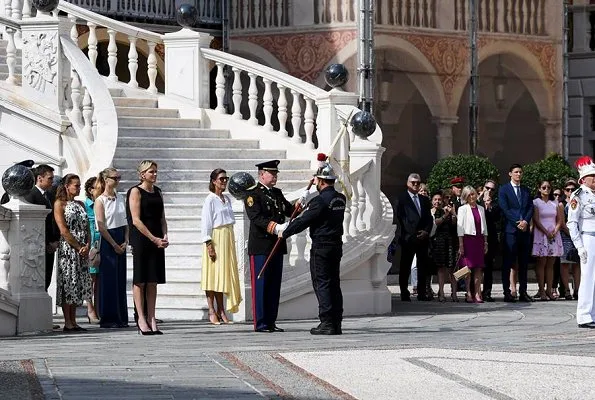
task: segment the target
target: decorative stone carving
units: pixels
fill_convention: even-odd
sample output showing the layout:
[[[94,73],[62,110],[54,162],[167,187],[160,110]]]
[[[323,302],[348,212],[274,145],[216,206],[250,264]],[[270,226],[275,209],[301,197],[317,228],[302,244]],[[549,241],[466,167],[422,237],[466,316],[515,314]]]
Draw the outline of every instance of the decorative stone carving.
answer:
[[[53,94],[57,93],[57,89],[58,37],[57,32],[48,33],[44,32],[30,32],[23,36],[23,69],[24,77],[29,86],[40,92],[47,93],[47,85]]]
[[[44,287],[45,283],[45,264],[44,260],[45,254],[45,247],[44,232],[39,228],[27,229],[26,225],[21,225],[20,230],[22,241],[20,255],[22,266],[20,273],[21,285],[33,288]]]
[[[2,177],[2,185],[4,189],[10,196],[21,197],[26,195],[33,187],[35,183],[34,176],[30,169],[22,165],[13,165],[5,171]]]
[[[9,277],[10,269],[10,255],[11,249],[8,240],[8,231],[10,224],[11,214],[10,210],[0,206],[0,289],[10,291]]]

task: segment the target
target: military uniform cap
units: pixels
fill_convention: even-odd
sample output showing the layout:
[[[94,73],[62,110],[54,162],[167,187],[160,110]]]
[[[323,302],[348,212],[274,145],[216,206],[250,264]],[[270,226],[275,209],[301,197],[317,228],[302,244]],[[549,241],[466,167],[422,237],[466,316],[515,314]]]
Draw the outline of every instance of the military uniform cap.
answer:
[[[278,166],[280,162],[280,160],[272,160],[264,162],[255,165],[258,169],[259,170],[264,170],[273,172],[277,172],[279,171]]]
[[[463,177],[455,177],[451,179],[450,184],[453,186],[457,187],[461,187],[464,185],[465,181]]]

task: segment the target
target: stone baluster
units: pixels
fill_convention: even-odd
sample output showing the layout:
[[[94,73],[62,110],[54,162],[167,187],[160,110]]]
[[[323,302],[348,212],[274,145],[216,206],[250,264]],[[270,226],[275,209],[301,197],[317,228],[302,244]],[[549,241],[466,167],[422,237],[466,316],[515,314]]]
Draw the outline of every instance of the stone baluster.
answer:
[[[277,84],[278,90],[279,90],[278,107],[279,132],[279,134],[285,137],[289,136],[286,127],[286,123],[288,118],[287,107],[288,104],[286,94],[286,89],[282,84]]]
[[[357,227],[357,223],[359,214],[359,190],[358,183],[361,178],[357,177],[352,182],[352,197],[350,203],[350,215],[351,219],[348,230],[350,236],[357,236],[358,231]]]
[[[96,114],[93,109],[92,118],[92,133],[94,141],[97,139],[97,130],[98,124]]]
[[[238,19],[239,21],[238,14],[238,5],[239,1],[235,1],[231,2],[231,8],[230,12],[231,24],[232,29],[238,29]]]
[[[314,125],[315,118],[314,107],[314,100],[309,98],[305,97],[306,105],[304,116],[304,128],[306,136],[306,141],[305,143],[307,148],[314,149],[315,147],[313,140],[313,134],[315,126]]]
[[[350,1],[348,0],[342,0],[341,3],[341,15],[343,23],[347,23],[351,20],[350,15]]]
[[[414,26],[418,26],[419,27],[423,26],[422,21],[423,20],[422,15],[422,4],[421,4],[423,0],[413,0],[413,10],[414,16],[413,18],[414,22]]]
[[[133,88],[137,88],[138,86],[137,76],[138,64],[138,53],[136,47],[137,38],[133,36],[128,36],[129,42],[128,63],[128,67],[130,74],[130,79],[127,85]]]
[[[22,18],[24,19],[31,18],[31,0],[23,0]],[[6,1],[8,0],[4,0]]]
[[[330,21],[334,23],[338,22],[339,20],[339,5],[337,0],[330,0],[331,4],[330,5]]]
[[[354,16],[354,20],[357,21],[358,19],[359,12],[358,5],[359,1],[353,1],[352,4],[352,15]]]
[[[486,31],[492,32],[496,32],[495,27],[496,23],[495,8],[494,1],[492,0],[485,0],[487,4],[486,5],[486,9],[489,15],[488,19],[487,17],[488,22],[488,26],[486,27]]]
[[[497,20],[496,27],[495,31],[498,32],[503,33],[507,31],[505,30],[506,24],[506,12],[505,1],[503,0],[493,0],[494,4],[495,12],[497,15]]]
[[[224,74],[224,65],[220,62],[216,62],[217,69],[217,73],[215,81],[215,93],[217,101],[217,105],[215,111],[224,115],[226,111],[224,104],[225,90],[225,82],[226,82]]]
[[[343,242],[347,242],[349,238],[353,236],[350,232],[350,227],[352,219],[351,210],[351,205],[353,198],[349,199],[350,198],[346,198],[345,210],[344,214],[343,225],[343,234],[342,238]]]
[[[295,236],[295,246],[297,253],[297,258],[295,264],[296,266],[303,265],[306,261],[305,256],[305,252],[307,244],[307,237],[308,231],[305,230],[296,235]]]
[[[243,7],[242,11],[243,21],[243,28],[248,30],[251,26],[250,25],[250,20],[251,20],[249,12],[249,2],[252,0],[243,0]]]
[[[272,122],[273,104],[272,83],[270,79],[262,78],[265,86],[265,90],[263,96],[263,109],[265,120],[264,124],[264,128],[272,132],[273,128]]]
[[[96,61],[98,54],[97,50],[97,46],[98,40],[96,34],[96,24],[92,22],[86,22],[89,29],[88,42],[88,57],[92,65],[92,66],[96,68]]]
[[[254,15],[254,26],[255,28],[259,28],[263,26],[263,24],[260,18],[261,16],[261,7],[260,0],[252,0],[254,1],[254,5],[253,6],[252,11]]]
[[[513,20],[513,4],[512,0],[507,0],[506,16],[506,20],[507,26],[506,33],[512,33],[514,32],[515,24]]]
[[[107,47],[108,52],[108,56],[109,74],[108,79],[114,82],[118,82],[118,77],[116,73],[117,57],[116,31],[112,29],[108,29],[107,32],[109,37],[108,48]]]
[[[284,22],[284,18],[285,16],[283,10],[284,1],[280,0],[277,0],[277,3],[276,18],[273,22],[274,25],[280,27],[285,26]]]
[[[68,19],[71,24],[70,35],[71,40],[76,44],[79,45],[79,40],[78,42],[79,37],[77,27],[76,25],[77,17],[73,15],[68,15]]]
[[[10,211],[0,208],[0,288],[10,292],[9,276],[10,270],[10,245],[8,241],[8,232],[10,225]]]
[[[83,135],[88,139],[90,143],[93,143],[92,120],[93,111],[92,102],[89,90],[85,86],[84,90],[83,103],[83,109],[82,113],[84,122]]]
[[[265,3],[265,8],[263,25],[264,27],[268,27],[272,26],[271,20],[273,8],[272,0],[266,0]],[[273,18],[274,20],[274,15]]]
[[[399,3],[398,1],[394,1],[392,2],[391,13],[392,17],[393,25],[397,26],[400,25],[399,20]]]
[[[15,36],[16,30],[10,27],[6,27],[7,42],[6,53],[6,61],[8,69],[8,76],[5,81],[11,85],[16,85],[16,80],[15,73],[17,60],[16,57],[16,53]]]
[[[248,73],[249,79],[250,81],[248,91],[248,105],[250,114],[249,118],[249,122],[254,125],[258,125],[258,120],[256,114],[258,103],[258,91],[256,81],[257,76],[253,73]]]
[[[520,16],[522,28],[522,33],[530,33],[531,26],[530,25],[530,10],[528,4],[527,5],[528,0],[520,0],[521,5],[522,9]]]
[[[80,124],[82,123],[81,102],[81,83],[79,75],[76,70],[72,69],[71,74],[72,81],[71,82],[71,93],[72,109],[71,113],[70,118],[73,122]]]
[[[149,78],[149,86],[147,90],[148,92],[153,94],[157,93],[157,88],[155,83],[157,75],[157,61],[155,49],[156,43],[152,42],[147,42],[149,49],[149,54],[147,59],[148,69],[147,73]]]
[[[243,117],[241,112],[242,90],[241,75],[241,71],[238,67],[233,67],[232,70],[234,74],[234,78],[232,88],[232,99],[234,107],[234,112],[232,116],[236,119],[242,119]]]
[[[291,92],[293,98],[291,111],[292,113],[291,124],[292,122],[293,132],[292,141],[295,143],[302,143],[300,132],[301,125],[302,121],[300,100],[301,94],[293,90]]]
[[[367,228],[364,219],[364,214],[366,210],[366,194],[364,189],[363,180],[363,176],[358,179],[357,183],[358,201],[358,208],[359,212],[358,214],[358,218],[355,222],[355,226],[358,231],[363,231]]]
[[[325,8],[326,2],[325,0],[321,0],[316,3],[318,8],[317,8],[316,12],[318,19],[318,23],[320,24],[325,23]]]
[[[12,14],[12,1],[10,0],[4,0],[4,15],[7,16],[11,16]],[[5,29],[5,33],[8,28],[6,25]]]
[[[407,20],[408,26],[414,26],[415,21],[414,20],[414,5],[413,1],[415,0],[409,0],[408,4],[407,5]]]
[[[7,16],[9,16],[13,19],[19,21],[23,20],[22,19],[22,1],[24,0],[12,0],[11,14],[7,14]],[[5,0],[3,1],[7,2],[11,1],[11,0]]]

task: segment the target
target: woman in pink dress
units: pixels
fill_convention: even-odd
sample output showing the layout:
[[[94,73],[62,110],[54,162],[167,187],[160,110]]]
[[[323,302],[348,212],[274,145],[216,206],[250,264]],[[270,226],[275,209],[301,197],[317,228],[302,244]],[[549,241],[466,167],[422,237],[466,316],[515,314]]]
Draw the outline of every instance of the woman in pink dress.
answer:
[[[477,204],[478,193],[472,186],[465,186],[462,191],[461,195],[461,199],[465,204],[458,208],[457,219],[457,232],[459,239],[459,247],[460,265],[469,267],[473,274],[475,295],[470,292],[470,276],[466,277],[466,285],[467,289],[466,298],[466,302],[470,303],[474,302],[483,303],[481,295],[482,291],[481,287],[483,280],[484,257],[487,251],[487,227],[484,207]]]
[[[564,217],[562,210],[558,205],[558,201],[554,200],[552,193],[551,185],[549,181],[542,181],[538,188],[538,197],[533,200],[534,207],[533,222],[533,242],[532,255],[537,257],[536,272],[539,288],[538,296],[542,301],[555,300],[552,292],[553,278],[553,269],[555,258],[563,255],[563,246],[560,231],[563,225]],[[545,284],[547,284],[547,290],[545,290]]]

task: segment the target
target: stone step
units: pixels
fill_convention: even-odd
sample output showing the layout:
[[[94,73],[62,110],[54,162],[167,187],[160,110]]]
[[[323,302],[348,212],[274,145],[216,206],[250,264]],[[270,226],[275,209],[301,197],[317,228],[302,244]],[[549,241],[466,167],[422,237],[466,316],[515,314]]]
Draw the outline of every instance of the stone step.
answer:
[[[161,177],[156,184],[164,193],[179,192],[195,192],[199,196],[207,197],[208,191],[209,182],[206,180],[188,180],[174,181],[165,179]],[[302,180],[296,181],[287,180],[278,183],[280,188],[291,186],[291,187],[303,185],[302,186],[307,185],[307,182]],[[121,181],[122,188],[128,188],[136,185],[139,181]]]
[[[238,160],[249,159],[254,159],[258,157],[262,157],[263,161],[275,159],[281,159],[285,158],[286,152],[282,150],[245,149],[241,151],[231,152],[226,149],[202,149],[168,148],[148,148],[144,147],[132,148],[128,148],[116,147],[115,158],[131,157],[140,160],[149,158],[154,159],[170,158],[173,161],[178,158],[183,159],[192,159],[199,161],[210,163],[214,168],[219,166],[223,167],[227,167],[229,158]],[[219,164],[213,164],[217,160],[227,160],[223,163]]]
[[[158,176],[159,181],[164,180],[183,180],[197,178],[202,178],[206,181],[213,169],[182,169],[178,170],[170,169],[160,170]],[[291,170],[282,170],[279,174],[279,184],[282,188],[285,181],[302,181],[306,182],[311,178],[314,171],[307,169],[293,169]],[[137,169],[121,169],[119,170],[124,180],[132,181],[136,181],[138,177]],[[257,177],[257,171],[255,165],[249,173],[256,179]],[[239,171],[230,169],[226,169],[228,176],[231,176]],[[283,167],[285,160],[280,163],[280,167]]]
[[[0,43],[0,57],[6,57],[7,53],[6,49],[7,45],[7,44],[5,41],[4,44]],[[16,49],[16,56],[17,60],[22,59],[21,54],[22,56],[22,50],[20,49]],[[5,61],[2,62],[5,63]]]
[[[8,66],[5,59],[5,56],[0,56],[0,71],[3,72],[8,73]],[[19,73],[23,72],[22,71],[22,64],[20,59],[17,59],[17,61],[15,67],[16,71]]]
[[[179,138],[175,137],[171,138],[134,137],[133,137],[118,136],[118,147],[126,148],[137,147],[170,148],[208,148],[231,149],[257,149],[260,143],[256,140],[225,139],[213,138]]]
[[[180,254],[178,253],[172,253],[169,247],[166,251],[166,275],[170,270],[183,269],[198,266],[197,268],[200,268],[202,257],[202,248],[199,244],[199,250],[197,251]],[[132,279],[133,272],[133,261],[132,254],[128,254],[127,261],[128,276]]]
[[[128,137],[138,137],[156,139],[168,139],[172,137],[181,138],[230,138],[230,133],[226,130],[217,130],[205,128],[178,128],[164,127],[160,128],[148,127],[131,127],[119,126],[119,132],[121,136]]]
[[[270,158],[240,159],[230,159],[226,158],[203,160],[199,160],[192,158],[162,158],[156,157],[152,159],[158,164],[160,170],[196,168],[199,169],[213,169],[220,166],[230,170],[245,171],[255,171],[255,164],[270,160]],[[125,157],[115,157],[113,163],[114,167],[120,169],[126,169],[137,168],[139,162],[146,157],[137,158],[139,157],[130,158],[130,155]],[[310,165],[310,161],[300,160],[283,160],[280,165],[282,174],[284,170],[297,169],[307,169]]]
[[[179,216],[200,217],[202,210],[202,206],[194,203],[185,204],[165,203],[164,205],[166,217],[175,216]]]
[[[159,285],[157,299],[157,318],[163,319],[167,322],[169,320],[195,320],[208,319],[208,309],[206,297],[202,294],[179,296],[175,294],[170,294],[162,293],[161,289],[163,285]],[[128,306],[131,311],[133,303],[131,292],[128,295]]]
[[[117,88],[108,88],[109,92],[112,97],[126,97],[126,96],[123,89]],[[147,95],[149,96],[148,92]]]
[[[177,109],[155,108],[119,106],[116,106],[116,110],[118,117],[124,117],[128,116],[133,117],[170,118],[179,118],[179,112]]]
[[[201,128],[201,121],[197,119],[163,118],[132,117],[118,117],[118,124],[122,127],[154,127],[181,128]]]
[[[142,98],[120,97],[112,97],[113,100],[116,107],[135,107],[154,108],[158,108],[158,100],[150,98]]]
[[[199,229],[201,225],[201,219],[200,215],[196,216],[169,216],[166,214],[167,221],[168,223],[168,227],[179,229],[185,229],[194,228]],[[196,243],[198,243],[198,238],[196,238]]]
[[[180,242],[197,241],[200,243],[201,236],[201,232],[200,225],[189,228],[168,228],[168,237],[170,242],[174,243],[180,241]],[[166,210],[166,215],[168,218],[170,217]]]

